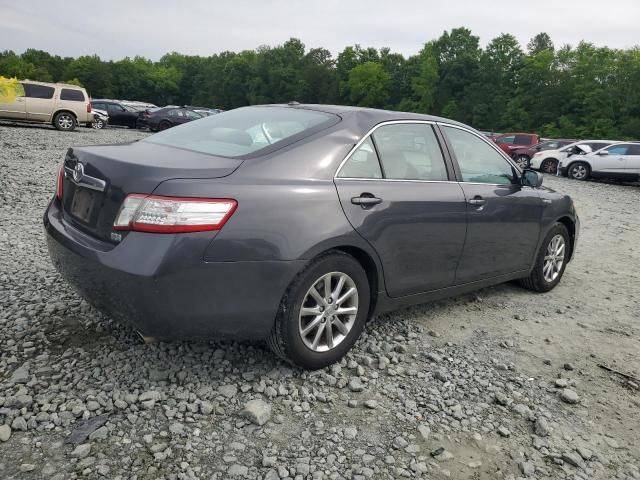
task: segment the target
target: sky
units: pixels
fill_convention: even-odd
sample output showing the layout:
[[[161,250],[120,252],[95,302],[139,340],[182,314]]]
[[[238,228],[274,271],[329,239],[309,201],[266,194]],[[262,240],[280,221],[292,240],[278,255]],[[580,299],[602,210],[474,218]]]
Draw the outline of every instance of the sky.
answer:
[[[324,47],[336,55],[346,46],[358,44],[364,47],[387,47],[406,56],[417,53],[425,42],[439,37],[443,31],[462,26],[470,28],[484,46],[500,33],[512,33],[524,48],[531,37],[542,31],[549,33],[557,47],[568,43],[574,45],[583,40],[602,46],[623,48],[639,45],[640,0],[445,0],[228,0],[105,0],[98,2],[70,0],[0,0],[0,51],[8,49],[20,53],[31,47],[63,56],[97,54],[104,59],[117,59],[139,55],[156,60],[165,53],[175,51],[185,54],[209,55],[223,51],[237,51],[281,44],[291,37],[300,38],[307,48]]]

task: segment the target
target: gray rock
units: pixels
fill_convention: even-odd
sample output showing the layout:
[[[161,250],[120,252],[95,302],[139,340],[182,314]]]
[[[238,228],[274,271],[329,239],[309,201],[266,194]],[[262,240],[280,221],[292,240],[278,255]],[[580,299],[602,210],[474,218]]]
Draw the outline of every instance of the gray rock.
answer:
[[[350,439],[355,439],[357,435],[357,428],[353,426],[349,427],[344,428],[344,434],[345,438]]]
[[[101,426],[89,435],[89,439],[92,440],[102,440],[107,438],[109,434],[109,429],[105,426]]]
[[[519,464],[519,468],[522,474],[526,477],[532,477],[535,473],[536,469],[534,464],[531,462],[520,462]]]
[[[550,433],[550,427],[547,420],[543,417],[538,417],[534,424],[534,433],[539,436],[544,437],[548,436]]]
[[[348,386],[351,391],[356,392],[360,392],[364,390],[364,386],[360,379],[357,377],[353,377],[349,382]]]
[[[71,452],[71,456],[77,458],[83,458],[87,457],[90,453],[91,449],[91,444],[87,443],[79,445]]]
[[[27,423],[24,417],[17,417],[12,421],[11,428],[12,430],[17,431],[17,430],[26,431],[28,427],[27,428]]]
[[[239,464],[235,464],[230,466],[227,472],[228,475],[233,476],[246,476],[248,473],[248,467]]]
[[[30,472],[34,470],[35,470],[36,466],[32,464],[28,464],[24,463],[26,464],[21,464],[19,468],[20,472],[27,473],[25,472]]]
[[[561,400],[569,404],[576,404],[580,401],[579,398],[578,394],[574,391],[570,389],[563,389],[560,395]]]
[[[158,401],[162,399],[162,395],[159,391],[151,390],[153,391],[148,391],[144,392],[138,397],[138,401],[142,403],[145,402],[152,400],[153,401]]]
[[[0,428],[0,442],[4,442],[8,441],[11,436],[11,429],[9,425],[1,425]]]
[[[392,443],[392,447],[395,449],[401,449],[405,448],[409,445],[408,444],[407,440],[400,436],[399,436],[394,439]]]
[[[368,400],[367,399],[364,403],[364,406],[370,409],[376,409],[378,405],[377,401],[372,399]]]
[[[569,453],[564,453],[561,457],[563,461],[577,468],[583,469],[585,465],[583,459],[578,453],[574,452],[567,452]]]
[[[13,372],[12,377],[8,380],[12,383],[19,384],[26,384],[30,378],[28,369],[24,366],[21,366]]]
[[[251,421],[253,423],[260,426],[264,425],[271,417],[272,409],[271,405],[259,399],[255,399],[246,403],[240,414]]]
[[[419,425],[417,429],[421,436],[423,440],[428,440],[431,433],[430,427],[428,425],[422,424],[420,425]]]
[[[503,437],[507,438],[510,437],[511,433],[506,427],[502,426],[500,426],[497,430],[498,434]]]
[[[238,390],[236,386],[237,385],[223,385],[219,387],[218,388],[218,392],[222,395],[227,398],[232,398],[236,396]]]

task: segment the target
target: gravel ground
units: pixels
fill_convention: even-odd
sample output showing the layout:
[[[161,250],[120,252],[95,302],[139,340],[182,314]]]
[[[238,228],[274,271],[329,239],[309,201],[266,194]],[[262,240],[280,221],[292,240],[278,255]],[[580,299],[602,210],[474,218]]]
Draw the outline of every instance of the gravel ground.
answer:
[[[0,131],[0,478],[213,479],[393,479],[397,478],[512,479],[640,479],[640,393],[638,381],[598,367],[602,364],[640,378],[640,212],[639,186],[572,181],[546,176],[544,184],[572,194],[584,222],[576,259],[568,267],[563,280],[553,292],[538,296],[510,284],[385,315],[368,325],[361,341],[341,364],[313,373],[295,370],[275,359],[262,344],[186,343],[139,344],[131,330],[114,323],[91,308],[66,285],[48,261],[41,216],[53,192],[57,170],[69,145],[122,142],[143,138],[144,133],[119,129],[65,133],[38,126],[17,127],[4,123]]]

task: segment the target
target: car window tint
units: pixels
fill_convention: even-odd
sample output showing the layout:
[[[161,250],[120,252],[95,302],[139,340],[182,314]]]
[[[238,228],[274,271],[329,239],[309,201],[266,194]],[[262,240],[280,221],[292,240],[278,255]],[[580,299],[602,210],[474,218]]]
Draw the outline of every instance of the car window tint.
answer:
[[[244,107],[204,118],[196,122],[187,122],[178,127],[163,131],[143,140],[155,143],[172,146],[225,157],[237,157],[255,154],[262,150],[275,150],[283,146],[285,142],[293,142],[341,121],[338,116],[323,112],[302,108],[266,107]]]
[[[423,124],[406,124],[402,123],[383,126],[375,130],[372,136],[377,148],[385,178],[391,179],[444,181],[448,180],[444,159],[437,139],[431,125]]]
[[[85,101],[84,93],[80,90],[76,89],[72,89],[62,88],[60,95],[60,100],[74,101],[78,101],[83,102]]]
[[[628,152],[627,150],[627,155],[640,155],[640,144],[634,144],[630,146]]]
[[[189,118],[193,120],[198,119],[204,117],[198,113],[194,111],[186,110],[185,113],[185,115]]]
[[[345,178],[382,178],[382,173],[377,155],[371,139],[367,138],[350,157],[340,170],[338,177]]]
[[[25,96],[29,98],[52,99],[54,94],[55,89],[52,87],[41,85],[25,83],[24,86],[25,92]]]
[[[516,135],[514,138],[513,144],[516,145],[530,145],[532,137],[527,135]]]
[[[515,136],[511,135],[513,136],[504,136],[496,138],[496,142],[498,143],[507,144],[513,144],[515,139]]]
[[[107,110],[106,106],[104,104],[100,103],[95,103],[91,102],[92,108],[102,110]]]
[[[452,147],[462,174],[462,181],[467,182],[497,184],[508,184],[513,183],[515,173],[513,168],[508,161],[489,144],[479,137],[467,131],[456,128],[444,126],[443,129]]]
[[[606,149],[610,155],[626,155],[629,148],[629,145],[616,145],[609,147]]]
[[[591,151],[595,151],[599,150],[608,145],[607,143],[603,143],[591,142],[593,143],[589,143],[585,144],[588,145],[591,149]]]

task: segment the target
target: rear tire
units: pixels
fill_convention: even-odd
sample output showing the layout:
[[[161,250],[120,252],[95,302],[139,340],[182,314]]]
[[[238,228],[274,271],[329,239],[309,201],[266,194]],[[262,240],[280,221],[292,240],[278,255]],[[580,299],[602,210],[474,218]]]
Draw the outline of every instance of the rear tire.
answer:
[[[545,173],[555,174],[557,172],[558,164],[558,160],[554,159],[547,159],[542,162],[542,163],[540,167],[540,170]]]
[[[529,276],[518,281],[523,287],[536,292],[547,292],[551,290],[558,284],[562,277],[571,252],[570,238],[566,227],[562,223],[557,222],[546,236],[536,257],[534,266]]]
[[[57,130],[64,131],[72,131],[76,128],[77,122],[75,118],[72,113],[66,112],[59,112],[54,118],[53,124]]]
[[[366,273],[360,263],[351,256],[339,251],[330,251],[314,259],[291,283],[284,295],[271,333],[266,342],[272,351],[281,358],[306,369],[319,369],[339,361],[351,348],[360,336],[369,313],[370,301],[370,288]]]
[[[571,164],[567,171],[568,177],[575,180],[583,181],[589,178],[590,174],[590,168],[588,164],[584,162],[576,162]]]
[[[160,123],[157,130],[160,131],[166,130],[167,129],[171,126],[169,122],[165,121],[164,121]]]

